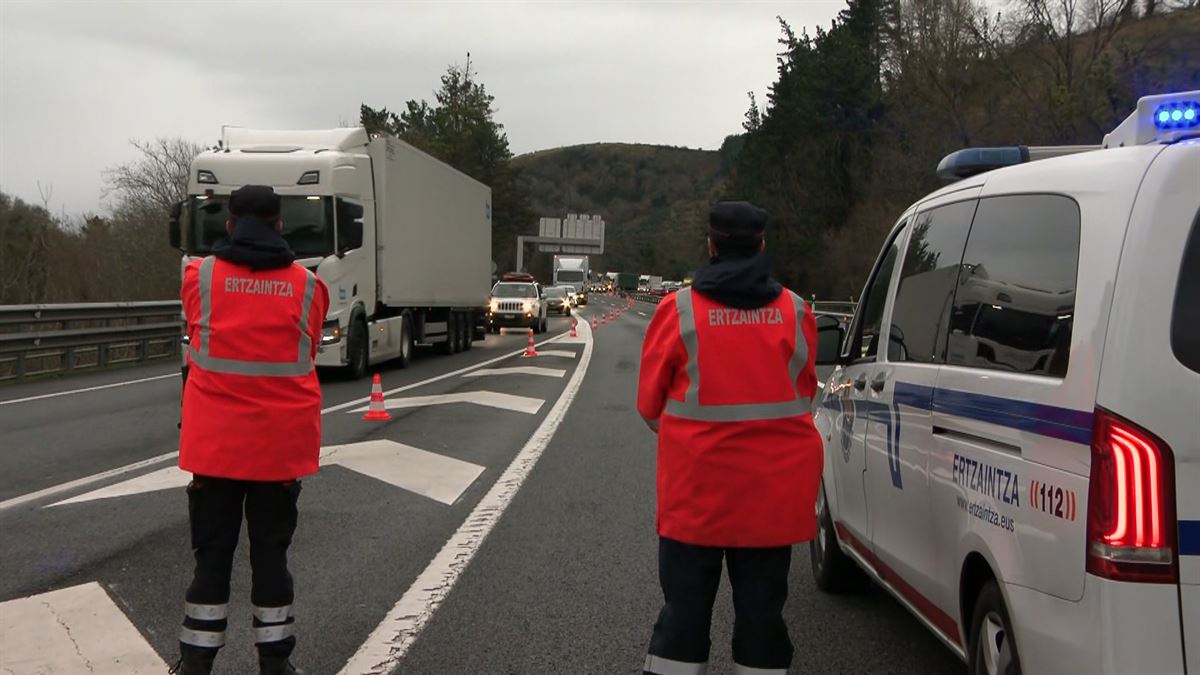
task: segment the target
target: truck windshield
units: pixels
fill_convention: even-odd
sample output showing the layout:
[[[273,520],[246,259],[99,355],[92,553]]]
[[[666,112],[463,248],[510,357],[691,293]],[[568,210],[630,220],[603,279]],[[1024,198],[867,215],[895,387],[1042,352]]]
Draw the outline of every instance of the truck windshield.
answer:
[[[574,283],[584,281],[584,272],[581,270],[558,270],[556,273],[556,279],[559,282]]]
[[[283,222],[283,236],[297,257],[327,256],[334,252],[334,232],[333,201],[332,197],[308,196],[283,196],[281,200],[281,218]],[[216,243],[227,237],[225,224],[229,217],[227,208],[228,196],[205,197],[197,195],[192,197],[190,204],[190,230],[187,249],[189,254],[209,254]]]

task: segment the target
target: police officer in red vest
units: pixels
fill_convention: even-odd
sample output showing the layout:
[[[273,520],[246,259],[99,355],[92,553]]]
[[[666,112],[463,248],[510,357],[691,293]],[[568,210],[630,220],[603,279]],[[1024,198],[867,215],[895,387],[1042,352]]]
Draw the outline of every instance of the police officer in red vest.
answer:
[[[816,321],[804,300],[772,279],[765,247],[766,211],[746,202],[719,202],[711,208],[708,243],[712,263],[697,274],[691,287],[664,298],[651,320],[644,342],[638,394],[638,411],[658,434],[658,494],[659,574],[665,602],[654,628],[643,671],[663,675],[699,675],[705,671],[709,653],[711,613],[724,565],[729,573],[736,615],[732,643],[736,673],[786,673],[794,653],[782,612],[787,598],[791,546],[815,537],[815,501],[824,455],[810,412],[815,391]]]
[[[180,467],[194,475],[187,491],[195,565],[194,578],[186,593],[185,616],[180,635],[181,659],[172,672],[210,674],[216,654],[225,641],[232,563],[244,514],[250,542],[252,622],[262,675],[299,673],[289,660],[294,647],[293,582],[287,566],[287,552],[296,526],[301,477],[317,472],[321,435],[321,392],[314,364],[329,301],[328,288],[315,274],[294,262],[294,255],[281,235],[280,199],[270,187],[249,185],[234,191],[229,199],[228,240],[216,245],[213,254],[186,267],[181,295],[189,338],[181,430]]]

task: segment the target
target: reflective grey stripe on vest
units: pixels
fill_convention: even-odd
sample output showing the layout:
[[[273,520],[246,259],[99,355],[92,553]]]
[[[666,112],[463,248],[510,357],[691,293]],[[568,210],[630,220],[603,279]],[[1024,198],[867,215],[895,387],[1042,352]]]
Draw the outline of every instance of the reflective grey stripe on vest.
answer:
[[[207,621],[211,621],[227,619],[228,613],[228,605],[224,604],[206,605],[187,602],[185,605],[185,615],[190,618]]]
[[[201,311],[200,321],[200,346],[192,345],[190,351],[191,360],[204,370],[228,374],[271,377],[291,377],[308,375],[314,367],[311,355],[312,343],[308,331],[308,319],[316,287],[316,276],[305,268],[306,278],[300,317],[298,324],[299,335],[296,360],[289,362],[275,362],[240,360],[215,357],[210,355],[210,344],[212,309],[212,283],[215,258],[211,255],[202,261],[199,270],[199,287]]]
[[[223,631],[201,631],[183,627],[180,632],[179,641],[185,644],[202,647],[222,647],[225,643],[225,635]]]
[[[264,623],[279,623],[284,621],[292,616],[292,605],[277,607],[264,607],[252,606],[252,613],[255,618]]]
[[[643,669],[646,673],[653,673],[657,675],[704,675],[707,668],[707,663],[695,663],[678,661],[650,654],[646,656]]]
[[[261,643],[278,642],[294,635],[294,624],[290,624],[259,627],[254,628],[254,639],[255,643]]]
[[[812,400],[806,397],[798,397],[789,401],[766,403],[719,405],[702,405],[699,401],[699,384],[700,376],[698,362],[699,343],[691,288],[676,291],[676,306],[680,328],[680,335],[687,353],[686,371],[689,381],[683,402],[668,398],[664,412],[675,417],[700,421],[723,422],[734,422],[781,419],[801,416],[811,412]],[[794,388],[807,362],[808,351],[802,328],[806,307],[803,300],[790,291],[796,316],[796,346],[789,360],[789,374]]]

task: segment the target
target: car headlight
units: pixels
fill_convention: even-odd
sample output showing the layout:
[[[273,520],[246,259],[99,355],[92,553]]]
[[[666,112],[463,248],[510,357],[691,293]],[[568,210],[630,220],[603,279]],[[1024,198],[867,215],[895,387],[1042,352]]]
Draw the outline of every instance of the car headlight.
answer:
[[[322,345],[327,345],[339,342],[341,338],[341,332],[339,324],[335,319],[324,323],[322,330],[322,336],[321,341]]]
[[[491,312],[495,312],[499,310],[499,301],[495,299],[490,301],[490,305],[489,307]]]
[[[525,300],[527,301],[524,301],[524,309],[527,313],[532,311],[533,307],[533,302],[529,300]]]

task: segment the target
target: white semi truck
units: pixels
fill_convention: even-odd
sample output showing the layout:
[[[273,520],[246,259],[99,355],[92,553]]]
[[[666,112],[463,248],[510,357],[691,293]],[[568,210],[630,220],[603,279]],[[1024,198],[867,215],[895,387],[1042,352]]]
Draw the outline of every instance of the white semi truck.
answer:
[[[577,291],[584,290],[589,279],[589,260],[588,256],[570,255],[555,255],[553,261],[553,286],[566,285],[572,286]]]
[[[175,207],[170,222],[170,242],[184,254],[183,264],[209,254],[214,244],[226,235],[227,203],[230,192],[246,184],[270,185],[282,199],[283,236],[296,254],[297,262],[315,272],[329,286],[331,299],[316,365],[344,369],[351,377],[363,377],[372,365],[393,360],[406,367],[415,347],[436,345],[447,354],[469,349],[472,341],[484,337],[491,276],[491,188],[397,139],[384,136],[371,138],[363,127],[305,131],[272,131],[225,127],[219,147],[199,154],[191,165],[188,200]]]

